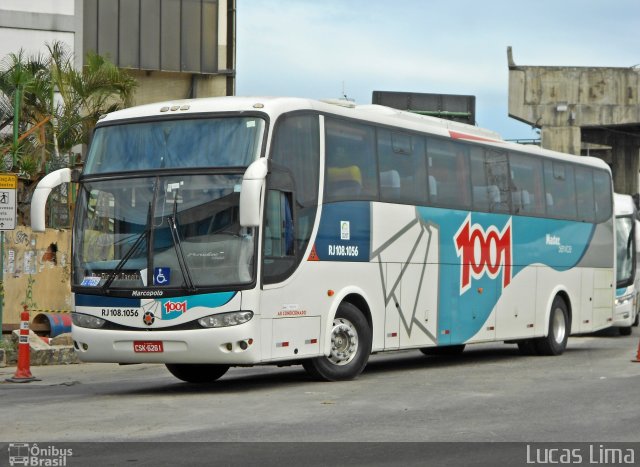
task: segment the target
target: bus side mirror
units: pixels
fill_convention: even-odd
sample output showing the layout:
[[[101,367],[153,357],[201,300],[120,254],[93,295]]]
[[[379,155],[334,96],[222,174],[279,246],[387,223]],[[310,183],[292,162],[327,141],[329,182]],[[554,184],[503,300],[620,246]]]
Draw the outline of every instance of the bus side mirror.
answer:
[[[47,199],[52,189],[60,185],[71,181],[72,170],[68,168],[63,168],[46,175],[38,184],[31,199],[31,227],[34,232],[45,232],[45,211]]]
[[[243,227],[258,227],[260,223],[260,199],[268,169],[268,160],[265,158],[260,158],[252,163],[247,169],[244,174],[240,194],[240,225]]]

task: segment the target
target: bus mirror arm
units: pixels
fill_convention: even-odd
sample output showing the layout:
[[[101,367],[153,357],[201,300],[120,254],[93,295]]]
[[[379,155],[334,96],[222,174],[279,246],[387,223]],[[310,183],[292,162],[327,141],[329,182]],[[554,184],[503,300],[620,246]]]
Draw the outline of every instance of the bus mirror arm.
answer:
[[[268,160],[265,158],[260,158],[252,163],[247,169],[244,174],[240,194],[240,225],[243,227],[258,227],[260,223],[260,198],[268,171]]]
[[[71,169],[67,168],[63,168],[47,174],[38,184],[34,192],[31,203],[31,227],[34,232],[45,232],[45,214],[46,202],[52,189],[60,185],[71,181]]]

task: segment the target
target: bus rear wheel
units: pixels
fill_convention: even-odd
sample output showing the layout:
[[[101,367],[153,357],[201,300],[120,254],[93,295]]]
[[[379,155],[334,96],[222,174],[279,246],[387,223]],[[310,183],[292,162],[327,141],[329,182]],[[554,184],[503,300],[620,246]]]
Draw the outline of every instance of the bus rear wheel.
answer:
[[[331,348],[329,356],[324,356],[303,361],[303,366],[309,375],[318,380],[327,381],[337,381],[354,379],[362,372],[366,365],[371,351],[372,339],[371,329],[366,319],[357,307],[349,303],[343,302],[339,306],[332,324],[331,335]]]
[[[567,343],[570,332],[570,321],[567,306],[563,298],[556,296],[552,304],[549,320],[549,326],[547,336],[535,339],[535,345],[538,355],[544,355],[553,356],[562,354],[566,348]]]
[[[215,381],[224,375],[229,370],[229,365],[211,364],[166,364],[165,366],[172,375],[181,380],[190,383],[210,383]]]

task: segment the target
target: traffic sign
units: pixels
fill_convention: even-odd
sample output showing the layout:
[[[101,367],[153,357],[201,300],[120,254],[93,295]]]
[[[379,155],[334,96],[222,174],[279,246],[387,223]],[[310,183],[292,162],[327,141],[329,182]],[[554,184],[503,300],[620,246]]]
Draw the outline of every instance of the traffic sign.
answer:
[[[16,226],[16,197],[18,182],[17,174],[0,174],[0,231],[10,230],[14,230]]]

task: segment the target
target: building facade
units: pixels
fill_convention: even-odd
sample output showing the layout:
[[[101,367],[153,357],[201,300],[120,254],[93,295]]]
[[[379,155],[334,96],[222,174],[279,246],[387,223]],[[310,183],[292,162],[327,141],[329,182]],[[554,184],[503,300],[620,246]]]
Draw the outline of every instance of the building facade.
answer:
[[[106,56],[118,66],[129,70],[139,83],[134,99],[136,105],[162,100],[229,95],[235,94],[235,36],[236,32],[235,0],[66,0],[1,0],[0,5],[0,58],[23,49],[28,55],[46,51],[46,44],[55,41],[63,41],[74,54],[77,66],[81,68],[84,55],[90,50]]]
[[[527,66],[515,65],[510,47],[508,53],[509,79],[509,115],[541,130],[541,145],[545,148],[578,155],[586,153],[592,144],[604,149],[595,150],[612,166],[615,190],[621,193],[634,194],[640,192],[640,70],[637,66],[624,68],[591,67]]]

